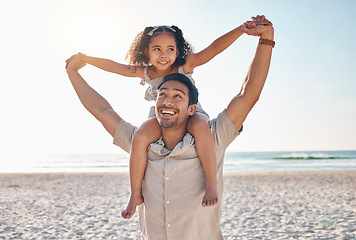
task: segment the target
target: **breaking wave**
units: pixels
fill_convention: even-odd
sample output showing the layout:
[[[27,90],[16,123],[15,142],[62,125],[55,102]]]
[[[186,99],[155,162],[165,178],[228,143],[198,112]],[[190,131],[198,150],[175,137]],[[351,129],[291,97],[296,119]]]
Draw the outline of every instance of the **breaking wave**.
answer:
[[[305,153],[291,153],[283,155],[274,158],[274,159],[293,160],[301,160],[299,159],[308,160],[321,160],[328,159],[326,160],[337,159],[348,159],[348,157],[338,156],[334,156],[321,153],[313,153],[309,154]]]

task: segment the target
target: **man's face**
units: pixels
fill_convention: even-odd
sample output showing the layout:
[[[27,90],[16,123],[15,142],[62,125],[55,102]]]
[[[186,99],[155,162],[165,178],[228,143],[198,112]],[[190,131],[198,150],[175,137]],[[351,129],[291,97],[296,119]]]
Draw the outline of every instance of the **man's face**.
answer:
[[[186,126],[188,119],[188,117],[194,114],[196,109],[195,105],[189,105],[189,91],[187,87],[183,84],[177,81],[172,80],[163,84],[158,92],[157,96],[156,105],[156,113],[157,119],[161,126],[165,128],[177,127]]]

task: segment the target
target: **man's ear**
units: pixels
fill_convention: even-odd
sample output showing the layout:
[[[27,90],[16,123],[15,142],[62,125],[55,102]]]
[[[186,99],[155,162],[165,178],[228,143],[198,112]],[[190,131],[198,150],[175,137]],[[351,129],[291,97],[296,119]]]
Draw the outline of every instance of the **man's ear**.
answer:
[[[197,108],[196,104],[193,104],[189,106],[188,109],[188,114],[191,116],[195,114]]]

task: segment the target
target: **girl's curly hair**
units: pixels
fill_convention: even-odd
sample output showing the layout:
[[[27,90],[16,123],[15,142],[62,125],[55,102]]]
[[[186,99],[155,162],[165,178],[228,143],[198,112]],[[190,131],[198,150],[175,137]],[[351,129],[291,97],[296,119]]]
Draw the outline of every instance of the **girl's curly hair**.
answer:
[[[133,66],[138,67],[150,66],[150,62],[148,56],[144,53],[148,48],[149,43],[152,37],[154,37],[156,33],[163,32],[168,32],[173,34],[175,38],[179,54],[174,63],[175,66],[180,66],[185,64],[185,56],[189,55],[189,54],[193,53],[193,47],[184,39],[182,31],[178,27],[174,26],[169,27],[167,26],[158,26],[153,32],[153,34],[151,34],[154,27],[146,27],[142,32],[137,35],[132,44],[126,56],[126,59],[129,59],[129,64]]]

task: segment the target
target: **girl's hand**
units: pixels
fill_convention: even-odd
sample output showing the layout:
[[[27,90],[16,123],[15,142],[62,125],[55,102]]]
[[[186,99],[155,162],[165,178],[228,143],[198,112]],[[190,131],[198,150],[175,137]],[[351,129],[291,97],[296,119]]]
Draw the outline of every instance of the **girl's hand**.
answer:
[[[66,60],[66,64],[65,68],[67,69],[68,66],[70,62],[76,58],[77,58],[81,61],[85,63],[86,63],[84,59],[85,56],[86,55],[79,52],[78,53],[73,55],[68,59]]]
[[[255,27],[259,25],[268,26],[272,26],[273,24],[267,19],[266,18],[264,15],[257,15],[256,17],[252,17],[250,21],[246,21],[245,23],[247,28],[250,29]]]
[[[252,17],[250,21],[245,22],[242,27],[242,29],[246,34],[254,36],[258,36],[265,37],[268,39],[272,40],[271,37],[273,38],[274,31],[273,24],[267,19],[262,15],[257,15],[256,17]]]
[[[64,67],[68,70],[73,70],[77,71],[86,65],[86,63],[79,58],[77,54],[74,55],[70,57],[70,58],[66,60],[66,67]]]

